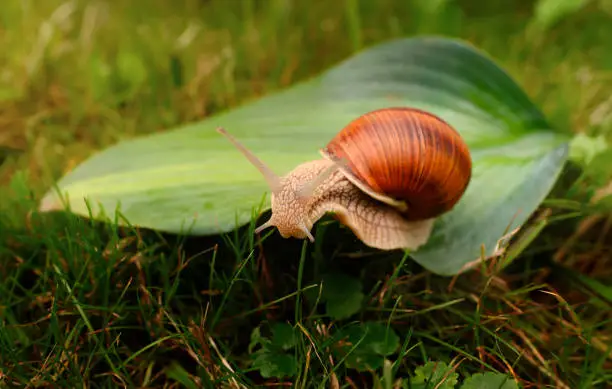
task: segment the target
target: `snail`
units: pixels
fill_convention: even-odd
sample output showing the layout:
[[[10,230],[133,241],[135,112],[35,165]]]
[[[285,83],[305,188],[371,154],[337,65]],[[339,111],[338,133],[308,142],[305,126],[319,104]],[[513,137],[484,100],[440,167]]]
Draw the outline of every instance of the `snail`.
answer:
[[[272,216],[254,231],[258,234],[268,227],[276,227],[282,237],[315,240],[310,229],[326,213],[332,213],[343,224],[350,228],[357,238],[370,247],[386,250],[403,248],[415,250],[429,239],[435,219],[455,206],[466,190],[472,176],[472,161],[468,147],[458,132],[439,117],[422,110],[406,107],[395,107],[374,110],[356,118],[343,128],[320,152],[323,158],[302,163],[284,176],[278,176],[249,150],[220,126],[217,131],[228,139],[264,177],[271,191]]]

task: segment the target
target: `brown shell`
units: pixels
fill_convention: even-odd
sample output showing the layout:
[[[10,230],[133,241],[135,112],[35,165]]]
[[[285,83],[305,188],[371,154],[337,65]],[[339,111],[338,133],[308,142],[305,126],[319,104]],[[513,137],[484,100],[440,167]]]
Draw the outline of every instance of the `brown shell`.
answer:
[[[420,220],[438,216],[450,210],[457,203],[464,193],[471,179],[472,163],[469,150],[459,133],[447,123],[433,114],[413,108],[385,108],[364,114],[351,122],[331,140],[321,152],[325,156],[334,160],[345,158],[350,173],[365,186],[374,192],[395,200],[404,201],[408,208],[405,216],[410,220]]]

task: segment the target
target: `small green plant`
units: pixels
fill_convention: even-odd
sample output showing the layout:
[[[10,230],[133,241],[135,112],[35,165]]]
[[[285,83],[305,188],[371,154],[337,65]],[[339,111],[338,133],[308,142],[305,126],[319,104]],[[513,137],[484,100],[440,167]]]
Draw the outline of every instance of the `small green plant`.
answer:
[[[459,381],[459,376],[452,367],[443,362],[437,361],[430,361],[423,365],[416,368],[413,377],[410,378],[409,382],[402,382],[402,389],[428,389],[432,388],[443,389],[451,389],[456,388]],[[516,381],[504,374],[493,372],[487,372],[485,373],[477,373],[465,378],[463,382],[457,389],[519,389]]]
[[[453,367],[442,361],[430,361],[414,369],[413,375],[407,379],[401,378],[392,383],[389,380],[389,374],[382,380],[376,380],[377,384],[376,389],[389,389],[393,388],[410,389],[486,389],[518,389],[519,387],[516,381],[507,375],[502,373],[494,372],[477,373],[467,376],[459,386],[459,374],[455,372]],[[390,371],[390,363],[387,360],[386,366],[389,366],[385,371]]]
[[[518,389],[518,385],[516,381],[512,379],[507,375],[495,372],[487,372],[485,373],[478,373],[466,378],[460,388],[461,389]]]
[[[362,291],[362,284],[360,280],[343,273],[334,272],[323,275],[321,282],[321,288],[311,288],[306,293],[309,302],[314,305],[316,303],[324,305],[326,315],[335,320],[340,320],[349,318],[360,311],[364,299],[364,295]]]
[[[400,346],[400,339],[394,330],[378,322],[364,322],[350,324],[340,329],[330,336],[333,357],[347,368],[363,372],[374,372],[381,368],[385,371],[385,378],[374,380],[381,389],[389,387],[391,372],[388,358],[396,352]],[[269,327],[269,336],[262,335],[261,325],[253,330],[249,347],[253,366],[264,378],[292,378],[297,374],[299,360],[294,351],[299,341],[299,335],[294,327],[286,323],[275,323]],[[408,379],[401,378],[395,382],[393,387],[405,389],[426,389],[430,388],[447,389],[455,388],[459,381],[459,375],[453,367],[441,361],[430,361],[414,369],[413,375]],[[505,374],[494,372],[472,374],[465,379],[458,389],[518,389],[517,383]]]
[[[334,336],[334,353],[337,358],[345,361],[346,366],[360,371],[368,371],[377,369],[383,366],[384,358],[396,352],[400,345],[400,339],[393,329],[377,322],[364,322],[362,323],[352,324],[339,330]]]
[[[295,330],[292,326],[286,323],[276,323],[271,326],[269,338],[261,335],[261,326],[256,327],[252,332],[249,347],[249,352],[252,358],[252,366],[259,371],[262,376],[266,378],[274,377],[281,378],[294,376],[297,371],[297,361],[295,355],[288,352],[297,345],[297,338]]]

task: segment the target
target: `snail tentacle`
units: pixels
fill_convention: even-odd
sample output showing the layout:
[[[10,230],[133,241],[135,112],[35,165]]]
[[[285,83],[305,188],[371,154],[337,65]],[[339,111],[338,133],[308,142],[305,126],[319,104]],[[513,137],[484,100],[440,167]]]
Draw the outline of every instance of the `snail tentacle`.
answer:
[[[273,194],[277,192],[281,189],[280,178],[264,163],[247,148],[240,142],[238,141],[223,128],[219,126],[216,131],[226,137],[249,161],[252,165],[258,169],[268,184],[268,185]]]
[[[317,187],[330,177],[339,167],[337,164],[331,164],[322,171],[323,172],[318,173],[314,179],[307,181],[301,185],[301,186],[298,190],[298,195],[303,198],[308,198],[312,196]]]

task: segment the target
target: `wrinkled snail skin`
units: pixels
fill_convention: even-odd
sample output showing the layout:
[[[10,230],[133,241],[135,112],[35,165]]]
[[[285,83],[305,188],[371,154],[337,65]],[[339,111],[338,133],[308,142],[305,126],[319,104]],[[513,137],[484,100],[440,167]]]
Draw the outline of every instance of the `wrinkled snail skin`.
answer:
[[[269,227],[276,227],[282,237],[315,240],[310,231],[315,223],[326,213],[334,213],[341,223],[349,227],[358,238],[368,246],[384,250],[401,249],[415,250],[427,242],[432,230],[435,218],[453,208],[465,191],[471,177],[471,160],[468,148],[454,129],[437,117],[426,112],[410,108],[387,108],[364,114],[350,123],[332,139],[326,147],[320,150],[322,159],[303,163],[284,176],[278,177],[266,165],[222,128],[217,129],[257,168],[266,180],[271,191],[272,216],[254,231],[258,233]]]
[[[415,249],[425,243],[431,231],[433,219],[414,222],[408,221],[393,207],[373,199],[357,187],[338,169],[332,170],[329,176],[318,184],[307,197],[300,192],[302,184],[311,182],[329,169],[333,169],[337,166],[329,160],[317,160],[301,164],[281,180],[281,191],[271,196],[272,214],[269,220],[257,229],[275,226],[282,237],[308,238],[314,240],[310,232],[314,224],[327,213],[334,213],[341,223],[349,227],[362,242],[371,247],[386,250],[405,248]]]
[[[430,219],[415,221],[409,221],[394,207],[374,199],[353,184],[341,171],[337,170],[330,178],[319,186],[313,195],[308,205],[310,221],[316,221],[328,212],[333,213],[340,222],[350,228],[357,238],[370,247],[384,250],[403,249],[410,249],[415,250],[426,242],[431,233],[434,219]]]

